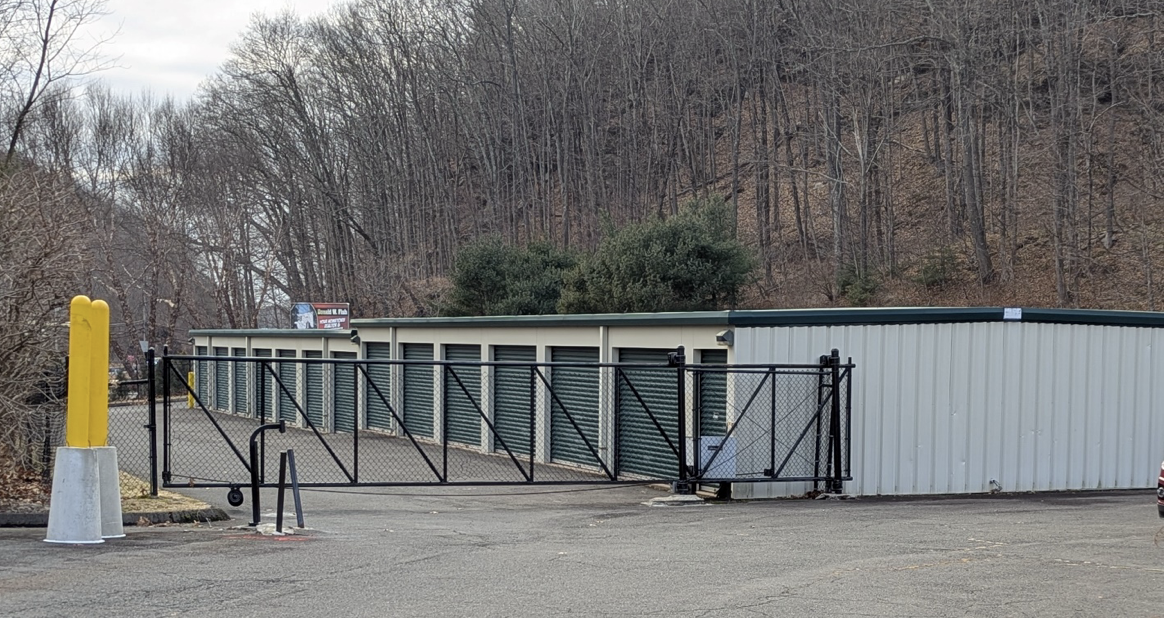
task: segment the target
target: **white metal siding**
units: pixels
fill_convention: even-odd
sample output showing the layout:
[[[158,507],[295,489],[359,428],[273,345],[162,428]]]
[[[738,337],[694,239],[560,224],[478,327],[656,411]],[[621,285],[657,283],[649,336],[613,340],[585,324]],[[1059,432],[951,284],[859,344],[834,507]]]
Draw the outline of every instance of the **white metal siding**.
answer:
[[[857,364],[853,379],[852,470],[855,478],[846,491],[862,495],[987,492],[994,478],[1007,491],[1153,487],[1163,454],[1163,329],[1012,322],[944,324],[741,328],[736,329],[736,363],[810,363],[834,347]],[[735,490],[742,498],[797,494],[807,489],[800,484],[740,485]]]

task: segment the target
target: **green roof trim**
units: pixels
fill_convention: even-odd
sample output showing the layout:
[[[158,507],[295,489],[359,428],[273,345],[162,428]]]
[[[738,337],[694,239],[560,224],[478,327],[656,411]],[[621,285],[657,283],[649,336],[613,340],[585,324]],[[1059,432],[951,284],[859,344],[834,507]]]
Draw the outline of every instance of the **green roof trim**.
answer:
[[[625,314],[586,314],[503,316],[483,316],[424,318],[392,318],[354,319],[350,321],[354,328],[367,327],[427,327],[440,328],[463,327],[477,328],[490,326],[497,327],[517,326],[522,327],[568,327],[627,326],[728,325],[729,311],[710,311],[702,312],[629,313]]]
[[[899,308],[827,308],[660,313],[453,317],[443,318],[388,318],[351,320],[353,327],[431,327],[435,328],[516,326],[521,327],[660,326],[699,325],[757,327],[951,323],[1015,321],[1005,318],[1005,307],[903,307]],[[1020,322],[1163,328],[1163,313],[1102,310],[1020,308]]]
[[[1020,319],[1005,319],[1005,307],[903,307],[899,308],[829,308],[653,313],[546,315],[528,316],[497,316],[353,319],[352,329],[386,327],[446,328],[525,327],[678,326],[772,327],[958,323],[1015,321],[1037,323],[1163,328],[1163,312],[1065,309],[1020,308]],[[207,329],[190,331],[191,336],[226,337],[256,336],[301,338],[350,337],[351,330],[271,329]]]
[[[730,323],[735,326],[807,326],[954,323],[1014,321],[1032,323],[1042,323],[1163,328],[1163,314],[1159,312],[1145,312],[1098,310],[1016,308],[1020,313],[1019,319],[1005,316],[1006,309],[1001,307],[956,308],[939,307],[922,307],[918,308],[862,308],[744,311],[730,312]]]
[[[351,329],[208,329],[191,329],[188,334],[193,337],[246,337],[251,336],[297,338],[348,338],[351,334]]]

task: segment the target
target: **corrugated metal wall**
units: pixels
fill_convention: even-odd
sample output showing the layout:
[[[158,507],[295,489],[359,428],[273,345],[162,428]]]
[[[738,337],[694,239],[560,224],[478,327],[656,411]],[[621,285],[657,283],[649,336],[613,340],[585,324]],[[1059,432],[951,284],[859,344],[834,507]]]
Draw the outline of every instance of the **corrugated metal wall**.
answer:
[[[1153,487],[1163,455],[1163,329],[1009,322],[983,323],[737,328],[735,363],[810,363],[833,348],[854,359],[852,449],[854,481],[846,485],[847,492],[860,495],[988,492],[994,479],[1004,491],[1029,491]],[[807,489],[791,484],[739,485],[733,490],[736,497],[760,497],[801,493]]]

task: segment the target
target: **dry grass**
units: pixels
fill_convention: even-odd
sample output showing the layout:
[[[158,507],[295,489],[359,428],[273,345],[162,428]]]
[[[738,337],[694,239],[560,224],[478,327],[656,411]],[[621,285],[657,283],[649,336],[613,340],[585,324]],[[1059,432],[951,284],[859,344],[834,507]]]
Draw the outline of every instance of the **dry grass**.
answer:
[[[151,496],[149,483],[124,472],[119,472],[123,513],[184,511],[210,508],[207,504],[198,500],[172,492],[159,490],[159,496]]]
[[[209,505],[201,501],[168,491],[160,490],[158,496],[151,496],[149,483],[124,472],[119,472],[119,480],[123,513],[171,512],[209,509]],[[13,471],[0,475],[0,513],[40,513],[49,511],[51,493],[51,482],[46,482],[37,474]]]

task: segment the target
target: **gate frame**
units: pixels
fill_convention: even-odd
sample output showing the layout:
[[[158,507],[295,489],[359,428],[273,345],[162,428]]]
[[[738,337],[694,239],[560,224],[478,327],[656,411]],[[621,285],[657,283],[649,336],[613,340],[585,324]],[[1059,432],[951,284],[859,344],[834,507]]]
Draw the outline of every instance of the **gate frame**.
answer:
[[[819,357],[819,363],[770,365],[687,364],[684,345],[669,353],[667,365],[624,363],[593,363],[597,369],[615,368],[616,384],[621,376],[677,458],[676,478],[620,479],[592,446],[591,451],[604,478],[581,480],[544,480],[534,478],[534,397],[539,377],[552,405],[559,404],[577,430],[582,431],[558,399],[544,370],[549,367],[578,365],[574,363],[521,363],[498,361],[423,361],[316,358],[285,359],[300,364],[354,365],[354,392],[359,392],[360,376],[385,405],[397,425],[437,477],[437,481],[364,482],[354,474],[359,465],[359,417],[353,431],[353,472],[347,469],[303,409],[299,399],[289,391],[271,365],[280,362],[277,357],[225,357],[194,355],[170,355],[167,346],[162,349],[162,391],[169,394],[171,374],[178,375],[174,360],[247,362],[260,365],[252,374],[275,380],[276,387],[290,398],[298,414],[350,482],[344,483],[300,483],[300,487],[555,485],[670,483],[673,493],[690,494],[702,483],[809,482],[826,483],[826,492],[841,493],[843,481],[854,480],[850,470],[851,380],[853,360],[842,363],[837,349]],[[731,374],[741,370],[764,369],[766,375],[746,405],[746,410],[768,379],[774,389],[777,375],[818,371],[817,410],[780,466],[776,466],[773,424],[777,423],[773,397],[769,406],[771,466],[762,478],[706,478],[703,473],[712,468],[720,449],[702,469],[698,457],[689,466],[687,424],[691,412],[695,424],[693,436],[699,438],[700,401],[695,401],[689,410],[687,376],[695,372]],[[522,481],[449,481],[444,454],[441,470],[430,460],[400,414],[367,369],[373,364],[442,366],[442,371],[452,376],[523,477]],[[452,370],[452,365],[494,366],[498,365],[530,367],[531,374],[531,448],[527,457],[531,470],[525,470],[518,455],[501,440],[480,404]],[[155,357],[152,349],[146,354],[149,361],[150,417],[149,423],[152,491],[157,492],[160,463],[162,487],[229,488],[234,491],[249,483],[227,481],[200,483],[191,482],[180,484],[173,483],[171,407],[170,397],[163,397],[163,454],[160,462],[156,453],[157,425]],[[673,442],[622,369],[675,369],[677,384],[677,445]],[[259,422],[252,440],[258,440],[257,451],[248,461],[198,395],[198,386],[179,376],[190,400],[200,409],[229,446],[250,477],[253,496],[260,487],[277,487],[263,478],[265,451],[263,428],[271,424],[263,412],[266,393],[261,383],[254,384],[258,397],[254,419]],[[815,446],[815,475],[807,477],[780,477],[781,470],[814,424],[821,426],[824,403],[829,403],[828,446],[825,476],[819,473],[821,464],[820,439]],[[845,387],[846,427],[842,427],[842,391]],[[447,454],[449,437],[443,434],[440,444]],[[731,435],[735,425],[725,435],[722,446]],[[846,458],[843,466],[844,434]],[[210,379],[200,375],[197,380]]]

